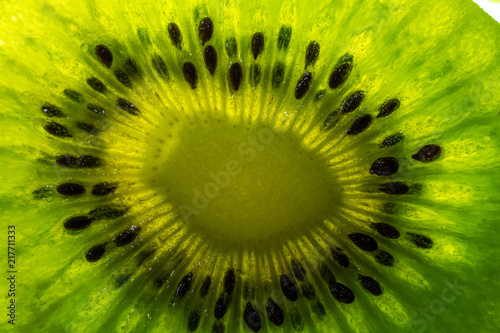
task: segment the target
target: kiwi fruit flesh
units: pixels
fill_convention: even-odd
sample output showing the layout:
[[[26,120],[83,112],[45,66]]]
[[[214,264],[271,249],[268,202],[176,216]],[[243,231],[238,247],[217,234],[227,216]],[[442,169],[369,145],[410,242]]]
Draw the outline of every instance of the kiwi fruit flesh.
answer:
[[[15,225],[16,272],[15,329],[24,332],[492,332],[498,328],[498,217],[500,118],[499,25],[470,1],[429,1],[409,2],[369,0],[357,4],[343,1],[294,2],[290,1],[77,2],[72,3],[28,1],[2,4],[0,37],[1,151],[4,180],[0,192],[3,230]],[[14,328],[5,317],[1,327]],[[3,297],[6,305],[14,297]]]

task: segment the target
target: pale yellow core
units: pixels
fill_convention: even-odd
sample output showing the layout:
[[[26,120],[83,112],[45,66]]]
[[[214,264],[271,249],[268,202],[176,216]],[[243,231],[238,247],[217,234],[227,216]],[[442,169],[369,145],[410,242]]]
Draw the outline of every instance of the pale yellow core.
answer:
[[[201,237],[215,241],[229,241],[242,244],[286,235],[285,240],[306,230],[310,231],[334,213],[340,199],[340,189],[323,160],[303,147],[300,141],[294,134],[277,132],[268,127],[235,125],[219,120],[209,121],[195,121],[182,125],[173,136],[171,127],[160,128],[151,136],[161,138],[150,147],[150,157],[144,171],[144,176],[149,184],[172,205],[187,228]]]

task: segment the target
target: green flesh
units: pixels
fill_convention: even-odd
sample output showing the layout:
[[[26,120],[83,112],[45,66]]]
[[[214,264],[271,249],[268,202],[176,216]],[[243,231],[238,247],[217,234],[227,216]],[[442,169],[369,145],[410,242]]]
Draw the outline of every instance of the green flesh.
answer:
[[[214,324],[228,332],[250,332],[249,325],[244,319],[248,301],[261,317],[260,332],[494,332],[500,325],[497,296],[499,288],[498,246],[500,117],[500,26],[469,1],[432,1],[404,2],[368,0],[358,4],[339,1],[315,3],[285,1],[225,3],[181,2],[112,3],[107,2],[2,4],[0,11],[0,122],[3,128],[0,149],[0,165],[4,178],[0,193],[2,229],[15,224],[16,313],[15,328],[4,319],[0,327],[25,332],[211,332]],[[322,275],[323,264],[356,296],[352,304],[339,303]],[[235,286],[227,312],[220,320],[213,315],[217,300],[224,291],[224,277],[231,268],[236,274]],[[67,168],[54,162],[64,154],[99,157],[104,164],[96,168]],[[357,110],[339,116],[325,129],[325,122],[346,97],[361,90],[365,97]],[[382,157],[397,157],[400,169],[388,177],[369,173],[373,162]],[[336,90],[329,87],[330,73],[352,55],[352,73]],[[443,153],[433,161],[422,162],[412,158],[424,145],[440,145]],[[292,278],[300,293],[296,302],[286,298],[279,283],[282,273]],[[273,298],[284,314],[284,323],[277,327],[266,315],[267,298]],[[95,220],[82,231],[67,231],[63,223],[75,216],[90,216]],[[375,239],[379,249],[367,252],[349,238],[359,232]],[[213,20],[214,34],[203,46],[197,27],[205,16]],[[86,187],[84,195],[62,196],[55,188],[64,183],[78,183]],[[381,236],[371,224],[384,222],[395,227],[402,234],[397,240]],[[217,68],[212,76],[204,62],[203,49],[210,44],[217,52]],[[355,120],[366,114],[372,115],[372,123],[360,134],[346,135]],[[400,182],[409,186],[409,194],[391,195],[379,190],[387,182]],[[296,84],[306,71],[312,73],[312,83],[302,99],[296,99]],[[387,117],[376,117],[383,102],[396,97],[402,105]],[[375,278],[383,290],[377,297],[363,287],[359,275]],[[107,45],[114,57],[109,69],[95,54],[96,45]],[[87,251],[95,245],[106,243],[106,253],[95,263],[85,259]],[[134,226],[140,233],[130,244],[118,246],[118,234]],[[185,78],[183,64],[193,63],[198,77],[195,90]],[[46,131],[49,121],[64,125],[71,136],[58,137]],[[242,66],[242,84],[235,90],[229,74],[234,63]],[[93,185],[105,182],[118,187],[108,195],[92,195]],[[175,296],[180,282],[191,271],[194,278],[184,297]],[[183,40],[175,46],[167,31],[172,21],[179,27]],[[306,60],[306,50],[313,40],[321,46],[316,61]],[[63,117],[51,117],[40,110],[47,102],[60,108]],[[265,37],[262,51],[252,51],[252,37],[259,31]],[[403,140],[390,147],[380,147],[385,138],[401,132]],[[394,256],[393,266],[380,265],[381,250]],[[415,234],[432,239],[430,249],[418,247]],[[330,250],[347,255],[351,266],[344,268]],[[200,291],[207,275],[213,280],[206,296],[201,297]],[[302,282],[292,266],[299,262],[306,272]],[[117,106],[119,97],[131,102],[137,109]],[[107,205],[117,209],[114,214],[94,211]],[[94,88],[86,81],[94,77],[107,86],[105,90],[94,81]],[[195,330],[192,326],[196,313],[201,318]],[[307,297],[307,287],[315,290],[315,297]],[[3,297],[5,307],[14,297]]]

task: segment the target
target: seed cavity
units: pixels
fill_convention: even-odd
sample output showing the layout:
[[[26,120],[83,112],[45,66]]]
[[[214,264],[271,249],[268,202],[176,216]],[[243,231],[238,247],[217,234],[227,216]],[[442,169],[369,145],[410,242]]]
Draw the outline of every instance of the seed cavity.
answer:
[[[433,242],[429,237],[419,234],[411,233],[407,233],[410,237],[410,241],[418,247],[421,248],[425,249],[429,249],[433,247]]]
[[[58,107],[54,105],[49,103],[46,103],[42,105],[41,109],[45,116],[50,117],[60,118],[64,116],[64,115],[61,109]]]
[[[433,144],[429,144],[431,145],[426,145],[421,148],[417,153],[412,155],[412,159],[422,162],[429,162],[433,161],[438,158],[441,154],[442,150],[440,146]]]
[[[286,50],[288,47],[290,43],[292,32],[292,27],[288,25],[283,25],[280,29],[278,37],[277,46],[279,50]]]
[[[212,328],[211,332],[214,333],[224,333],[224,324],[216,322],[214,322],[212,326]]]
[[[363,132],[369,127],[372,122],[372,117],[369,113],[364,115],[360,116],[355,120],[351,126],[346,132],[347,135],[355,135],[359,134]]]
[[[214,75],[217,67],[217,53],[214,47],[210,45],[205,47],[204,52],[204,58],[205,64],[211,75]]]
[[[341,109],[337,109],[329,114],[326,118],[323,125],[323,129],[325,130],[329,130],[336,126],[339,120],[340,110]]]
[[[127,245],[134,241],[135,239],[138,235],[142,228],[134,226],[122,232],[115,237],[114,241],[117,247],[119,247]]]
[[[125,63],[128,70],[134,74],[139,75],[139,69],[136,62],[133,58],[127,58]]]
[[[211,277],[209,276],[207,276],[204,281],[200,289],[200,295],[202,298],[206,296],[208,294],[211,283]]]
[[[291,309],[290,310],[290,320],[295,331],[297,332],[301,332],[304,330],[305,326],[305,324],[297,308],[295,307]]]
[[[359,248],[365,251],[374,251],[378,249],[378,245],[374,238],[365,234],[361,233],[353,233],[348,236],[351,241]]]
[[[302,296],[309,300],[313,300],[315,297],[316,296],[315,291],[312,285],[310,284],[303,284],[302,287]]]
[[[333,281],[334,282],[336,281],[335,277],[333,273],[325,262],[323,262],[322,264],[321,262],[319,269],[320,275],[324,281],[324,282],[328,283]]]
[[[120,69],[118,69],[114,71],[114,74],[117,80],[125,86],[129,88],[132,88],[132,83],[129,77],[126,72]]]
[[[390,267],[393,266],[394,262],[394,257],[389,253],[385,251],[381,250],[376,254],[375,259],[379,264]]]
[[[106,243],[102,243],[104,244],[99,244],[92,247],[86,252],[85,257],[88,262],[95,262],[99,260],[104,256],[106,249]]]
[[[155,69],[160,77],[163,79],[168,79],[169,77],[168,69],[167,68],[166,64],[162,58],[161,56],[155,54],[152,58],[152,64]]]
[[[311,41],[306,49],[305,66],[306,70],[309,65],[313,65],[317,60],[319,56],[320,50],[320,44],[315,41]]]
[[[186,80],[192,89],[195,89],[197,85],[198,80],[198,76],[197,71],[194,65],[190,62],[185,62],[183,65],[183,72],[185,80]]]
[[[397,159],[393,157],[382,157],[384,158],[380,158],[373,162],[370,169],[370,173],[379,176],[390,176],[394,174],[398,171],[399,167],[399,163]]]
[[[396,134],[388,136],[389,137],[385,138],[379,146],[381,148],[386,148],[391,147],[397,144],[401,141],[402,141],[404,137],[402,133],[396,133]]]
[[[379,112],[377,116],[376,115],[377,118],[384,117],[385,117],[391,114],[398,109],[400,105],[400,101],[397,99],[390,99],[386,101],[379,107]]]
[[[261,329],[262,323],[260,315],[252,306],[250,302],[247,302],[244,312],[244,320],[248,326],[253,332],[257,332]]]
[[[329,86],[331,89],[335,89],[341,86],[348,78],[352,70],[352,66],[353,58],[350,54],[346,54],[339,60],[336,66],[332,72],[329,78]]]
[[[317,315],[320,317],[322,317],[326,315],[326,312],[324,307],[322,303],[318,301],[312,305],[312,311]]]
[[[355,297],[354,296],[353,292],[346,286],[340,283],[336,282],[330,282],[329,284],[329,288],[330,292],[335,299],[340,302],[343,303],[349,304],[353,302]]]
[[[174,45],[176,47],[180,50],[181,50],[182,37],[181,32],[179,28],[176,23],[169,23],[168,26],[168,33],[171,41]]]
[[[208,17],[204,17],[201,21],[199,25],[199,37],[202,41],[203,45],[210,40],[213,34],[214,29],[212,20]]]
[[[75,196],[85,194],[86,190],[84,186],[76,183],[62,183],[64,184],[60,184],[57,188],[57,192],[62,195],[67,196]]]
[[[363,92],[361,91],[356,91],[344,99],[340,108],[341,115],[342,114],[344,114],[349,113],[354,111],[359,107],[363,100],[365,96]]]
[[[94,125],[83,122],[78,122],[80,121],[76,122],[76,126],[80,129],[90,134],[97,134],[101,131],[94,126]]]
[[[281,289],[285,297],[289,300],[293,302],[294,302],[298,299],[298,295],[296,287],[292,279],[289,278],[286,274],[282,274],[280,279],[280,283]]]
[[[407,194],[409,191],[409,186],[404,183],[400,182],[390,182],[388,183],[382,184],[379,190],[388,194],[394,195],[398,195]]]
[[[196,330],[198,327],[201,319],[198,310],[194,310],[190,312],[188,319],[188,330],[192,332],[196,331]]]
[[[106,114],[106,110],[103,108],[97,105],[93,104],[88,104],[87,106],[88,110],[89,110],[97,114],[102,115]]]
[[[116,184],[107,182],[103,182],[94,185],[92,190],[92,194],[96,196],[103,196],[111,194],[115,192],[115,191],[118,187]]]
[[[255,87],[260,83],[261,75],[261,65],[257,63],[253,63],[250,67],[250,82],[253,87]]]
[[[285,72],[285,67],[284,63],[280,62],[276,62],[274,65],[272,73],[272,84],[273,88],[277,88],[283,83]]]
[[[193,274],[194,273],[190,272],[183,277],[179,283],[176,290],[176,294],[181,298],[184,297],[191,288],[191,285],[193,281]]]
[[[236,55],[237,51],[237,45],[236,40],[234,37],[230,37],[226,39],[225,48],[226,52],[229,57],[230,58]]]
[[[234,291],[236,279],[234,269],[229,269],[226,273],[224,277],[224,289],[225,293],[230,294]]]
[[[68,129],[64,126],[58,123],[54,122],[49,122],[45,124],[44,128],[48,133],[57,137],[72,137],[72,136]]]
[[[291,263],[292,269],[296,278],[300,281],[304,281],[306,272],[302,265],[296,261],[292,259]]]
[[[98,79],[94,77],[92,77],[86,80],[86,81],[89,86],[94,90],[98,92],[103,94],[106,93],[107,89],[103,82]]]
[[[331,251],[333,258],[339,265],[345,267],[343,268],[347,268],[351,265],[350,264],[349,260],[346,254],[342,253],[340,249],[337,249],[340,251],[336,251],[332,249],[331,250]]]
[[[100,44],[95,47],[95,53],[101,63],[102,63],[109,68],[111,67],[113,60],[113,56],[111,50],[106,46],[102,44]]]
[[[273,298],[268,298],[266,306],[266,310],[267,316],[270,322],[272,322],[274,325],[279,326],[283,324],[284,320],[283,312],[282,311],[278,304],[274,302]]]
[[[95,219],[87,216],[76,216],[66,220],[64,223],[64,227],[66,230],[73,231],[77,231],[82,230],[88,227],[94,220]]]
[[[305,72],[301,77],[298,81],[298,82],[295,89],[295,98],[298,100],[302,99],[308,91],[313,78],[312,73],[308,72]]]
[[[114,219],[124,215],[127,211],[127,209],[125,208],[119,208],[111,206],[103,206],[92,210],[87,214],[97,219]]]
[[[257,59],[258,55],[262,53],[264,48],[264,35],[260,32],[258,32],[253,35],[251,43],[251,47],[254,57],[254,59]]]
[[[229,74],[231,85],[234,91],[238,91],[239,88],[241,84],[243,76],[242,69],[240,63],[234,63],[230,66],[229,73]]]
[[[140,110],[133,104],[129,101],[123,98],[118,98],[116,102],[117,105],[122,109],[132,115],[133,115],[137,116],[140,112]]]
[[[396,239],[400,237],[400,232],[393,226],[389,224],[385,223],[373,223],[372,225],[379,234],[387,238]]]
[[[217,319],[222,319],[225,314],[227,311],[227,307],[226,300],[224,296],[220,296],[217,300],[214,309],[214,317]]]
[[[359,274],[359,278],[362,286],[365,289],[375,296],[378,296],[382,294],[382,290],[380,285],[374,278],[366,276]]]
[[[102,165],[102,160],[94,156],[88,155],[83,155],[78,157],[71,155],[68,154],[57,157],[56,162],[58,164],[65,167],[80,167],[93,168],[98,167]]]

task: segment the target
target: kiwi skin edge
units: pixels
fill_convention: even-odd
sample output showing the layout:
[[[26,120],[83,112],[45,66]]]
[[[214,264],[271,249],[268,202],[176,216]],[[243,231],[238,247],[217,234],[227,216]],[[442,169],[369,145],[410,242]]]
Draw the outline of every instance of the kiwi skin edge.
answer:
[[[15,296],[6,296],[4,305],[15,299],[15,326],[18,331],[191,332],[386,332],[493,332],[500,324],[495,312],[499,268],[494,263],[498,253],[498,153],[500,135],[494,126],[499,120],[499,26],[472,2],[424,1],[415,4],[370,0],[353,6],[339,2],[296,3],[292,1],[189,2],[61,3],[56,1],[7,3],[1,11],[0,54],[0,99],[3,134],[1,141],[4,181],[0,193],[3,227],[15,226]]]

